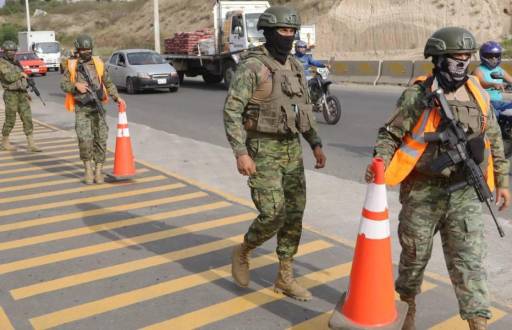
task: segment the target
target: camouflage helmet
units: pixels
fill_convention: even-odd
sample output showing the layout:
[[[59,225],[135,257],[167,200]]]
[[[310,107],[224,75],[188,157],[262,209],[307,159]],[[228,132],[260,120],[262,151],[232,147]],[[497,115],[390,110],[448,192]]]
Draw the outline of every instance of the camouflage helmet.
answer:
[[[10,40],[5,40],[2,45],[2,49],[5,51],[17,51],[17,45],[14,41]]]
[[[74,46],[77,50],[80,49],[92,49],[93,47],[93,41],[91,37],[89,35],[83,34],[84,35],[79,35],[74,41]]]
[[[457,27],[446,27],[440,29],[433,33],[431,37],[427,41],[424,51],[424,57],[427,58],[431,56],[436,56],[450,54],[471,53],[475,53],[477,50],[477,46],[476,41],[472,33],[463,28]]]
[[[273,6],[265,10],[265,12],[260,15],[257,25],[257,29],[260,30],[266,28],[272,28],[287,27],[297,29],[299,29],[301,25],[301,21],[300,16],[296,10],[292,8],[284,6]]]

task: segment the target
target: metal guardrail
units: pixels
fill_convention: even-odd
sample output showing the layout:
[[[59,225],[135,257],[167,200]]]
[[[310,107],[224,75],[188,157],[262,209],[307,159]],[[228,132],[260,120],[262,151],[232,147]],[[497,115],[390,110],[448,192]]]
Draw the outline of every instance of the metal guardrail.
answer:
[[[335,82],[347,82],[369,84],[375,85],[381,84],[406,85],[410,83],[413,78],[430,73],[434,65],[429,61],[375,61],[335,61],[332,65],[331,79]],[[506,71],[512,74],[512,60],[505,60],[500,64]],[[470,73],[479,65],[480,61],[474,61],[470,63]]]

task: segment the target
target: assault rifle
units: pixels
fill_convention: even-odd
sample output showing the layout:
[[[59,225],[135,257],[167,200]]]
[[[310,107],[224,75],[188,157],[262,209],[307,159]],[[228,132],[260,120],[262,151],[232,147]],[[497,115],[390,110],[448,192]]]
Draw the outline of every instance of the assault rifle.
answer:
[[[101,100],[103,97],[98,95],[103,94],[101,87],[99,91],[94,88],[94,85],[92,80],[84,66],[83,63],[78,63],[77,69],[79,73],[81,73],[85,79],[88,85],[86,94],[87,94],[89,102],[83,102],[86,103],[94,103],[96,110],[101,114],[99,115],[104,116],[105,109],[104,108]]]
[[[41,101],[44,106],[46,106],[46,104],[43,99],[39,91],[33,78],[27,76],[25,79],[26,79],[27,83],[31,90]],[[21,68],[22,72],[24,72],[24,71],[23,67],[19,61],[16,61],[12,63],[20,68]]]
[[[450,194],[469,185],[474,188],[478,197],[481,202],[485,202],[497,227],[500,237],[505,237],[504,232],[497,220],[490,203],[495,200],[488,186],[481,169],[477,163],[481,163],[484,158],[484,152],[485,146],[483,138],[478,138],[468,141],[466,134],[464,130],[455,119],[446,99],[444,92],[440,89],[436,89],[431,96],[431,101],[440,106],[442,116],[444,120],[445,128],[443,131],[434,133],[424,133],[424,140],[427,142],[440,142],[447,146],[448,151],[438,157],[432,164],[432,170],[436,172],[440,172],[449,166],[462,164],[465,177],[465,180],[454,184],[447,189]]]

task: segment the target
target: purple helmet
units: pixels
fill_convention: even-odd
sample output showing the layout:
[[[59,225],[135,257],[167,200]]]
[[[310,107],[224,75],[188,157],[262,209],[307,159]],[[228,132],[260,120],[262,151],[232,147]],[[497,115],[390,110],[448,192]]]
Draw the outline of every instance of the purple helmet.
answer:
[[[498,66],[501,62],[501,55],[503,50],[501,46],[498,42],[492,41],[486,41],[480,48],[479,54],[481,62],[486,66],[491,69],[493,69]]]

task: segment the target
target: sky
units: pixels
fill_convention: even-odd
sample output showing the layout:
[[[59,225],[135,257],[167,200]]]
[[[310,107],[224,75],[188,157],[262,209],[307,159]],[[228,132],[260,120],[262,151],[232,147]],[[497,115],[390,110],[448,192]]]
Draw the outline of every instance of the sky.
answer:
[[[3,7],[5,4],[5,0],[0,0],[0,7]]]

